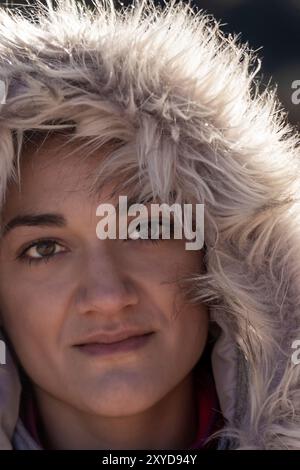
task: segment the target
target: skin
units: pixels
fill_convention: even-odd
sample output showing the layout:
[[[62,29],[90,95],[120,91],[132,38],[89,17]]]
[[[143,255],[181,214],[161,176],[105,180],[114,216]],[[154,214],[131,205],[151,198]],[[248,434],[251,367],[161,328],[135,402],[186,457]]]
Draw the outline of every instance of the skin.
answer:
[[[21,364],[31,380],[45,434],[46,446],[51,449],[164,449],[183,448],[191,443],[197,432],[196,399],[192,370],[202,354],[208,334],[208,313],[206,307],[187,304],[177,281],[183,274],[199,272],[203,262],[203,252],[185,250],[185,240],[161,240],[156,243],[146,240],[99,240],[96,236],[97,215],[96,208],[102,202],[116,203],[110,197],[111,187],[105,187],[97,197],[88,196],[85,175],[92,174],[101,155],[83,162],[75,156],[62,161],[58,146],[64,138],[51,136],[36,153],[29,149],[24,153],[21,164],[21,188],[10,182],[3,214],[3,224],[8,223],[12,218],[25,213],[59,213],[65,217],[67,226],[19,226],[8,232],[0,241],[0,301],[2,325],[12,344]],[[155,331],[148,343],[138,350],[99,357],[85,354],[73,345],[95,332],[109,332],[136,326],[144,331]],[[38,245],[25,249],[39,238],[56,240],[46,246],[46,252],[53,254],[46,263],[41,257],[45,254],[45,246]],[[17,256],[23,254],[39,260],[30,264]]]

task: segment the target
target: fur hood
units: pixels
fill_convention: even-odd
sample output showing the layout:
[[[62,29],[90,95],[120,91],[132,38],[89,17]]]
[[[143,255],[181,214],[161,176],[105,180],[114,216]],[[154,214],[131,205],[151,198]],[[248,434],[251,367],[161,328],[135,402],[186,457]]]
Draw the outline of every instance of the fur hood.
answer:
[[[189,5],[170,1],[162,11],[150,1],[137,2],[135,6],[119,12],[114,9],[112,1],[95,0],[93,13],[75,0],[59,0],[57,9],[37,3],[38,14],[22,16],[16,8],[0,10],[0,79],[6,84],[0,111],[0,193],[4,204],[7,180],[15,174],[26,132],[34,129],[45,133],[55,129],[71,129],[83,148],[93,150],[110,141],[115,145],[109,165],[100,171],[95,185],[114,174],[124,174],[124,180],[135,186],[140,182],[142,197],[149,193],[169,203],[172,193],[180,202],[194,200],[205,205],[206,272],[193,277],[187,285],[187,292],[195,301],[206,302],[209,307],[212,331],[216,339],[212,355],[213,371],[221,407],[226,421],[219,447],[238,449],[300,449],[300,367],[292,363],[292,342],[300,338],[300,219],[297,207],[300,187],[299,135],[288,122],[276,97],[276,90],[268,86],[261,92],[256,77],[261,63],[247,45],[240,45],[236,36],[224,36],[214,19],[202,12],[194,13]],[[21,423],[15,428],[18,413],[19,387],[13,363],[0,366],[0,440],[1,448],[10,448],[14,432],[22,435]]]

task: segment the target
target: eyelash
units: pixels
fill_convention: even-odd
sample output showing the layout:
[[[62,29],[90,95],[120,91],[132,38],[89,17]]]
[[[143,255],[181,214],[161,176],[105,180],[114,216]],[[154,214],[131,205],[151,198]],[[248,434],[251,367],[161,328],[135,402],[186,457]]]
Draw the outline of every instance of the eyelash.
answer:
[[[128,242],[137,241],[144,243],[142,242],[149,242],[149,241],[153,244],[157,244],[165,240],[165,239],[160,238],[156,239],[150,239],[152,238],[145,239],[141,238],[139,239],[133,240],[129,238],[126,240],[123,241],[130,241]],[[174,231],[174,223],[172,219],[170,222],[170,227],[172,231],[172,234]],[[150,223],[149,221],[148,226],[151,230],[151,222]],[[159,224],[161,228],[162,226],[162,224],[160,220]]]
[[[21,262],[25,262],[29,264],[29,265],[33,263],[33,264],[43,262],[47,263],[49,260],[62,253],[65,253],[65,251],[54,254],[42,256],[38,258],[31,257],[27,255],[26,254],[26,253],[30,248],[35,247],[41,244],[45,244],[50,243],[54,245],[57,245],[62,246],[57,240],[53,239],[38,239],[33,242],[22,251],[20,255],[16,256]]]
[[[20,255],[17,256],[17,260],[18,259],[22,262],[28,263],[29,265],[38,263],[43,262],[47,263],[50,260],[61,253],[61,252],[54,254],[42,256],[38,258],[31,257],[27,255],[26,254],[26,253],[30,248],[38,246],[40,244],[51,243],[55,245],[61,245],[57,240],[53,239],[40,239],[33,242],[22,251]],[[160,242],[164,240],[160,239],[143,239],[131,240],[130,238],[124,241],[134,242],[138,242],[137,241],[141,243],[145,242],[149,242],[149,241],[154,244],[158,244]]]

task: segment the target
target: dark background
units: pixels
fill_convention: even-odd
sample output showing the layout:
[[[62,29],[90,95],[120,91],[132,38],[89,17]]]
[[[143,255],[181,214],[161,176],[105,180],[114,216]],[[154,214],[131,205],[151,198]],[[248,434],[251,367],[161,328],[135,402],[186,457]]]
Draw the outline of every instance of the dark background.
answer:
[[[258,55],[262,60],[262,67],[259,73],[262,80],[263,86],[270,82],[273,86],[277,84],[279,98],[284,108],[288,110],[288,117],[291,122],[300,126],[300,104],[293,104],[291,98],[294,91],[291,86],[293,81],[300,79],[300,0],[192,0],[191,5],[197,10],[203,10],[207,13],[212,14],[221,22],[223,31],[239,34],[241,42],[247,42],[252,49],[256,50]],[[0,3],[10,8],[23,5],[30,5],[34,0],[15,1],[11,0],[0,0]],[[121,0],[123,1],[114,0],[116,6],[129,5],[132,1]],[[156,0],[158,4],[164,5],[164,0]],[[89,0],[82,0],[89,4]]]

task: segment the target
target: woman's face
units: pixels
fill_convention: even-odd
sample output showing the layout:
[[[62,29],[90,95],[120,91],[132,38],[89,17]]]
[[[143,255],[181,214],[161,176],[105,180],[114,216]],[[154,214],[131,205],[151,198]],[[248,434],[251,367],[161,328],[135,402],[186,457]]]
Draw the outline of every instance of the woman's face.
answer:
[[[104,187],[97,198],[88,195],[86,175],[93,175],[97,160],[62,159],[57,146],[61,137],[51,137],[35,155],[25,153],[21,166],[21,189],[14,183],[9,184],[6,204],[3,211],[3,225],[7,224],[17,217],[28,215],[56,214],[60,219],[33,219],[26,225],[20,218],[0,240],[0,304],[2,324],[22,365],[36,387],[41,391],[80,410],[108,416],[120,416],[140,412],[153,405],[175,387],[189,373],[200,357],[206,342],[208,326],[208,314],[205,306],[187,305],[176,280],[189,273],[200,272],[203,252],[185,250],[185,240],[162,240],[155,243],[150,240],[100,240],[96,235],[96,228],[99,218],[96,214],[96,208],[102,202],[115,204],[118,200],[109,198],[111,187]],[[134,328],[140,332],[153,332],[139,348],[102,354],[97,344],[97,336],[122,331]],[[44,243],[36,244],[40,238]]]

